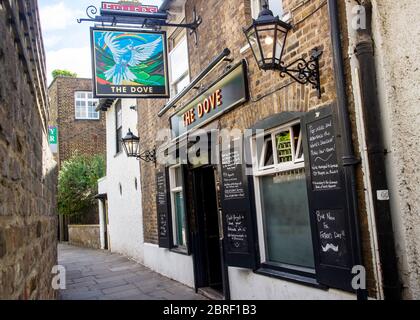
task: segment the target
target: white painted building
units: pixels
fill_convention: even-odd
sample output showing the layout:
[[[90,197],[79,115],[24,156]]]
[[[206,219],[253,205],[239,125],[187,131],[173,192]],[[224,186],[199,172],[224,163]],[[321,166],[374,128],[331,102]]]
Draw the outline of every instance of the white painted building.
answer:
[[[120,142],[121,138],[130,130],[137,135],[137,115],[135,99],[118,99],[111,103],[101,103],[102,109],[106,116],[106,146],[107,172],[106,176],[98,181],[99,207],[101,238],[101,249],[108,249],[113,252],[117,252],[132,258],[142,264],[144,255],[143,250],[143,232],[140,179],[140,167],[137,159],[127,157]]]

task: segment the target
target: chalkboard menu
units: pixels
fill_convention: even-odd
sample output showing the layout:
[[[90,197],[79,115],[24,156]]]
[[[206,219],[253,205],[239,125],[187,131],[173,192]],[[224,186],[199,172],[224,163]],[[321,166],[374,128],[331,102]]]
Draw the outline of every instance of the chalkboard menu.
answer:
[[[351,270],[355,262],[355,249],[353,245],[355,241],[354,227],[350,226],[351,219],[348,201],[348,189],[344,177],[344,168],[340,159],[341,147],[340,135],[336,132],[335,119],[333,113],[335,104],[306,113],[302,121],[304,132],[304,145],[305,159],[310,160],[305,162],[305,168],[307,179],[307,187],[310,219],[312,228],[316,273],[317,281],[327,286],[349,291],[353,291],[351,284],[352,275]]]
[[[226,152],[222,152],[222,170],[223,192],[223,199],[226,200],[237,199],[241,199],[245,197],[244,182],[243,184],[242,173],[241,156],[239,150],[229,150]]]
[[[316,213],[318,235],[320,240],[320,255],[321,263],[346,267],[349,263],[348,258],[347,235],[344,217],[345,217],[344,210],[317,210]]]
[[[159,246],[162,247],[169,248],[170,244],[170,230],[168,201],[167,188],[167,184],[165,172],[158,172],[156,175],[156,198],[158,222],[158,228]]]
[[[312,187],[314,191],[320,191],[340,188],[339,164],[337,158],[336,142],[332,116],[327,117],[309,124],[307,128],[310,158]]]
[[[224,243],[226,251],[226,261],[229,266],[248,268],[253,268],[256,266],[253,224],[253,213],[251,205],[252,201],[249,197],[252,197],[252,193],[249,189],[249,178],[245,172],[245,165],[242,160],[242,148],[235,147],[221,151],[221,163],[220,167],[221,181],[221,200],[223,216]]]
[[[249,252],[248,243],[248,238],[246,222],[246,216],[244,212],[238,212],[236,213],[227,213],[225,218],[226,224],[226,228],[227,232],[225,236],[229,251],[242,252]]]

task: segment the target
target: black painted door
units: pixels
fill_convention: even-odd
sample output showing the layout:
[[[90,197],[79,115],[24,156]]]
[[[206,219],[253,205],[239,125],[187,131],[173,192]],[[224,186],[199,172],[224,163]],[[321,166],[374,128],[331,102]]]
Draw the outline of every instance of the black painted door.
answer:
[[[221,246],[219,232],[218,209],[214,171],[213,167],[204,167],[194,170],[194,190],[198,229],[198,252],[195,253],[195,259],[201,260],[195,265],[199,266],[199,278],[202,280],[198,282],[199,287],[210,287],[221,292],[223,292]]]

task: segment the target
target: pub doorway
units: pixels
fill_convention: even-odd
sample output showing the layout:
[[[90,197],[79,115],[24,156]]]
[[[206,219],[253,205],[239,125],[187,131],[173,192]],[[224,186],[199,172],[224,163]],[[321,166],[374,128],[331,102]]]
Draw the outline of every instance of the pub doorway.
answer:
[[[223,247],[221,239],[221,232],[219,232],[219,210],[214,167],[210,166],[205,166],[193,170],[194,205],[196,213],[196,228],[197,232],[194,240],[193,250],[196,288],[203,293],[213,298],[226,299],[227,295],[226,280],[227,270],[224,270]]]

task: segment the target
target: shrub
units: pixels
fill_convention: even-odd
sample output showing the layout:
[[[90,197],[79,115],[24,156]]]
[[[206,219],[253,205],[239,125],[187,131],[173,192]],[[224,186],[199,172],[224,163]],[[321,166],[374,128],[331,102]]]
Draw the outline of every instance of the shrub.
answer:
[[[84,155],[75,155],[63,163],[62,167],[59,173],[58,184],[58,210],[59,214],[71,217],[83,216],[89,214],[96,205],[96,199],[94,198],[97,193],[97,180],[105,175],[105,158],[101,155],[88,156]]]
[[[71,77],[76,78],[77,76],[77,74],[73,72],[66,70],[58,69],[56,69],[52,71],[52,75],[54,79],[60,76],[67,77]]]

